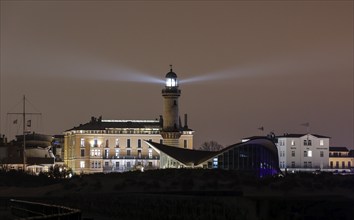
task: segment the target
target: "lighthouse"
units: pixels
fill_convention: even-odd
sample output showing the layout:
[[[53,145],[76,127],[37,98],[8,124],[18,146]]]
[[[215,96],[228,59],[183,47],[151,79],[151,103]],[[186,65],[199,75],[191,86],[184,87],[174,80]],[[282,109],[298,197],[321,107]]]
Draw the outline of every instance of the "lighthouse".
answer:
[[[166,74],[166,78],[165,87],[162,91],[163,103],[163,126],[161,134],[163,138],[163,144],[171,146],[179,147],[179,140],[181,133],[179,118],[179,109],[178,98],[180,97],[181,91],[178,87],[177,73],[173,72],[172,65],[170,65],[170,71]]]

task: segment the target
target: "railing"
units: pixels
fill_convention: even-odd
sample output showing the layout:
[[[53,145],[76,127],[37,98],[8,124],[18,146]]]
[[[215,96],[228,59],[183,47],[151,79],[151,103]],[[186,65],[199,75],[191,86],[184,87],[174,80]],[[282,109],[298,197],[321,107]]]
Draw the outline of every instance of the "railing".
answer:
[[[11,199],[10,201],[11,207],[11,211],[13,215],[22,219],[31,219],[52,220],[56,219],[65,220],[81,220],[81,211],[77,209],[74,209],[62,206],[53,205],[41,203],[18,200]]]

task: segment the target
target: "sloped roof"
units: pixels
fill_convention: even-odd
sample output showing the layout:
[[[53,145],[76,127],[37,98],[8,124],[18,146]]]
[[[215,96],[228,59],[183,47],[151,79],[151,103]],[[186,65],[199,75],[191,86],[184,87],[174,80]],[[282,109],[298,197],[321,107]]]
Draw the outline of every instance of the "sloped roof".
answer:
[[[157,143],[150,141],[145,141],[153,147],[172,157],[182,163],[186,165],[197,165],[207,160],[217,154],[219,152],[211,151],[203,151],[186,149],[177,147],[169,146]]]
[[[66,131],[77,130],[105,130],[111,128],[161,128],[161,124],[160,121],[156,120],[100,120],[98,121],[91,121],[87,123],[83,124],[81,124],[78,126],[68,130]]]
[[[282,135],[276,137],[278,138],[285,137],[291,137],[298,138],[308,135],[306,134],[286,134]],[[329,138],[331,137],[315,134],[308,134],[314,136],[318,138]]]
[[[349,151],[347,147],[329,147],[329,151],[335,151],[348,152]]]

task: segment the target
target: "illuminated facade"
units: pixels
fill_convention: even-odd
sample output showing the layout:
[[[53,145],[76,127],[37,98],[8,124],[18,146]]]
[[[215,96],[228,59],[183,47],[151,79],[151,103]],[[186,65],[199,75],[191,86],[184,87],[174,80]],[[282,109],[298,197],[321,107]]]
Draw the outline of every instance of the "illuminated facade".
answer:
[[[178,88],[177,75],[171,70],[166,76],[166,85],[162,92],[164,100],[163,113],[159,120],[102,120],[102,117],[96,118],[92,117],[90,122],[71,129],[64,132],[64,163],[70,167],[76,173],[118,172],[122,172],[137,169],[156,169],[160,167],[160,155],[152,148],[147,145],[145,141],[151,141],[181,148],[189,149],[193,149],[193,130],[189,129],[187,122],[187,115],[185,115],[183,127],[180,121],[178,109],[178,100],[181,91]]]
[[[270,175],[275,175],[279,173],[278,158],[277,149],[273,141],[266,138],[259,138],[232,145],[219,151],[203,151],[177,148],[153,142],[146,142],[150,146],[160,154],[160,169],[171,168],[195,168],[212,169],[235,170],[250,173],[260,177]]]
[[[352,156],[349,154],[349,150],[345,147],[329,147],[330,151],[329,152],[329,168],[333,170],[333,171],[337,170],[341,171],[345,170],[350,171],[350,170],[353,166],[354,162],[354,156]]]
[[[285,134],[282,136],[277,136],[277,145],[279,157],[279,166],[282,171],[312,171],[325,169],[329,169],[329,137],[313,134]]]

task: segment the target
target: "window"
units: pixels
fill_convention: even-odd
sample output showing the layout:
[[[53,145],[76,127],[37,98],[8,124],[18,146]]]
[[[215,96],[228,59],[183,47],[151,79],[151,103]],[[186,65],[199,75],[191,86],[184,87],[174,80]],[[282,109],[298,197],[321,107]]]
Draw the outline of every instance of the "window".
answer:
[[[80,161],[80,168],[85,168],[85,161]]]
[[[141,158],[141,150],[138,150],[138,158]]]
[[[351,163],[352,162],[348,161],[348,168],[351,168]]]
[[[127,148],[130,148],[130,139],[127,139]]]
[[[115,156],[119,158],[120,150],[119,149],[115,149]]]
[[[342,169],[346,168],[345,167],[345,163],[346,162],[342,161]]]
[[[307,140],[304,140],[304,146],[307,146]]]
[[[291,153],[292,157],[295,157],[295,151],[292,151],[292,155]]]
[[[106,139],[105,146],[107,148],[109,148],[109,141],[110,140]]]
[[[304,168],[307,168],[307,162],[304,162]]]
[[[312,146],[312,140],[308,140],[308,146]]]
[[[333,169],[333,161],[330,161],[330,168]]]
[[[131,154],[131,150],[127,150],[127,154],[125,155],[130,156]]]
[[[312,162],[308,162],[308,167],[311,168],[312,168]]]
[[[184,140],[184,148],[187,148],[188,144],[187,146],[187,140]]]
[[[83,138],[81,138],[80,144],[81,142],[81,147],[85,147],[85,139]]]
[[[96,139],[94,139],[94,147],[98,147],[98,140]]]
[[[339,161],[336,161],[336,168],[339,168]]]
[[[118,149],[119,147],[119,139],[116,139],[115,144]]]
[[[160,144],[163,144],[163,139],[160,139]],[[149,147],[150,149],[150,146]]]
[[[109,162],[106,161],[105,163],[105,167],[108,167],[109,166]]]
[[[130,168],[131,166],[131,162],[127,162],[127,167]]]
[[[312,157],[312,152],[313,151],[309,150],[307,155],[308,157]]]
[[[109,150],[107,149],[105,149],[105,156],[104,154],[105,158],[107,158],[109,157]]]
[[[304,157],[307,157],[307,151],[304,151]]]
[[[291,143],[292,146],[295,146],[295,140],[292,140]]]
[[[320,140],[320,146],[323,146],[324,144],[324,140]]]
[[[152,167],[152,162],[148,162],[148,166],[151,167]]]
[[[119,168],[119,162],[116,162],[115,164],[116,168]]]
[[[291,163],[291,167],[294,168],[295,168],[295,162],[293,160]]]
[[[100,149],[91,149],[91,156],[101,156],[101,152]]]
[[[138,148],[141,148],[141,139],[138,139]]]
[[[152,149],[148,149],[148,156],[150,160],[152,157]]]
[[[320,157],[324,157],[324,152],[322,151],[320,151]]]
[[[81,149],[81,157],[84,157],[85,155],[85,150],[83,149]]]

